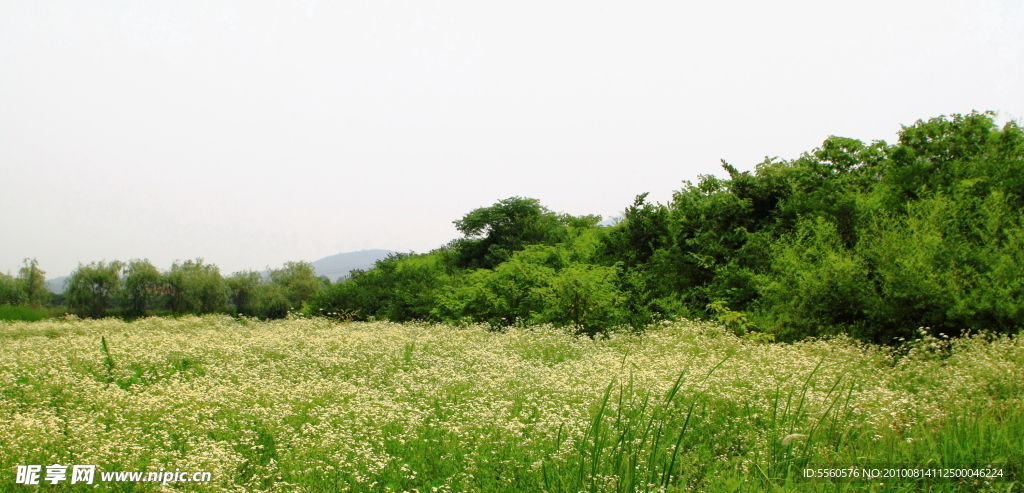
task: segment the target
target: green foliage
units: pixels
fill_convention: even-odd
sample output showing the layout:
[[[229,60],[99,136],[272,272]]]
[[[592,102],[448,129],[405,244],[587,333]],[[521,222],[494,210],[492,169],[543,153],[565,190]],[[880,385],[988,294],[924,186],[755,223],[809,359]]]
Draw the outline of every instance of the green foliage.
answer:
[[[601,232],[594,217],[575,218],[553,215],[562,225],[545,233],[547,241],[563,240],[550,245],[541,244],[527,245],[508,254],[508,258],[491,268],[461,269],[465,245],[456,244],[425,254],[396,254],[378,262],[372,270],[353,272],[348,280],[330,286],[311,300],[310,313],[329,314],[343,313],[363,319],[384,318],[395,321],[420,320],[461,321],[467,320],[489,324],[496,329],[514,325],[544,323],[572,327],[580,333],[594,335],[622,322],[618,306],[617,267],[596,265],[594,261],[601,246]],[[467,234],[475,234],[473,230],[466,227]]]
[[[311,313],[324,314],[342,313],[353,314],[359,319],[382,318],[395,321],[422,320],[431,320],[437,297],[443,288],[452,283],[456,274],[452,265],[452,252],[447,249],[440,249],[428,254],[393,254],[376,262],[374,268],[366,271],[353,270],[348,280],[331,285],[312,297],[309,308]]]
[[[116,260],[109,263],[103,261],[91,263],[87,265],[80,264],[65,282],[65,298],[67,306],[80,315],[93,318],[101,318],[105,316],[108,309],[113,308],[115,302],[120,295],[122,263]]]
[[[438,298],[437,306],[432,312],[435,317],[444,320],[468,319],[489,324],[495,329],[514,325],[549,323],[558,326],[572,327],[579,333],[592,336],[622,322],[618,305],[621,297],[616,286],[618,267],[591,264],[600,245],[600,231],[593,228],[576,230],[568,241],[554,245],[533,245],[513,254],[509,260],[498,265],[493,269],[480,269],[467,273],[460,283],[454,285]]]
[[[290,261],[264,279],[252,272],[241,272],[224,281],[215,267],[196,261],[175,264],[164,276],[164,287],[154,286],[155,269],[145,261],[132,261],[126,270],[123,313],[139,317],[160,297],[174,313],[205,313],[225,309],[229,300],[235,313],[265,318],[285,317],[291,310],[350,319],[420,320],[485,323],[496,329],[525,324],[552,324],[595,337],[617,326],[645,327],[655,321],[708,316],[751,341],[790,340],[847,333],[865,341],[893,344],[912,337],[915,327],[928,326],[952,335],[979,330],[1011,334],[1024,326],[1024,133],[1016,122],[997,127],[990,112],[932,118],[903,128],[896,144],[831,136],[821,146],[790,161],[768,157],[751,172],[722,162],[727,177],[699,176],[696,184],[686,181],[667,204],[647,203],[647,194],[638,195],[614,227],[597,227],[599,217],[555,213],[533,198],[513,197],[473,210],[454,223],[463,237],[427,254],[395,254],[335,285],[315,277],[310,263]],[[42,272],[28,259],[17,279],[0,275],[0,302],[11,304],[43,303]],[[99,314],[112,303],[101,293],[118,290],[116,278],[73,289],[67,301],[80,311]]]
[[[17,277],[6,274],[0,273],[0,305],[26,305],[38,308],[49,304],[51,294],[45,284],[45,272],[39,268],[37,260],[25,258]]]
[[[521,261],[524,255],[516,254],[511,261],[500,264],[494,269],[480,269],[467,273],[458,285],[453,286],[438,297],[437,306],[432,309],[432,315],[441,320],[457,320],[468,319],[472,321],[486,323],[495,329],[525,323],[539,306],[535,289],[541,285],[544,277],[550,275],[551,268],[539,264]]]
[[[79,266],[65,282],[65,293],[59,297],[74,313],[86,317],[101,318],[111,313],[131,318],[142,317],[153,313],[200,314],[227,311],[262,318],[284,318],[292,310],[298,309],[331,284],[314,276],[311,264],[307,262],[286,262],[282,268],[271,270],[268,279],[261,278],[259,273],[247,271],[236,273],[225,281],[216,265],[206,263],[201,259],[175,262],[169,271],[161,272],[147,259],[137,259],[124,263],[115,260],[109,263],[102,261]],[[18,278],[0,273],[0,305],[29,305],[30,300],[48,300],[54,296],[45,290],[44,275],[35,260],[26,260]],[[43,302],[34,301],[32,306],[39,307]]]
[[[772,273],[759,277],[761,298],[758,302],[772,318],[771,322],[780,338],[789,339],[830,334],[863,320],[866,308],[876,303],[869,275],[868,263],[861,257],[844,246],[835,225],[821,217],[801,221],[795,231],[781,237],[773,244]]]
[[[248,315],[268,319],[280,319],[285,318],[293,307],[288,295],[288,291],[280,285],[266,282],[262,282],[256,285],[252,293],[252,304],[243,312],[238,312]]]
[[[36,308],[24,306],[0,305],[0,320],[13,321],[36,321],[54,317],[52,309]]]
[[[249,271],[235,272],[225,280],[229,291],[228,299],[234,310],[235,314],[266,319],[278,319],[285,318],[293,305],[285,288],[264,278],[257,272]]]
[[[23,298],[16,278],[8,274],[0,273],[0,305],[19,305],[23,304]]]
[[[308,262],[286,262],[281,269],[275,269],[270,271],[271,282],[282,289],[289,303],[294,307],[298,307],[304,302],[309,300],[325,287],[323,280],[315,276],[312,264]]]
[[[269,269],[269,279],[264,278],[257,272],[247,271],[237,272],[225,280],[228,290],[228,299],[236,314],[268,319],[276,319],[285,318],[290,311],[297,309],[310,300],[329,285],[320,278],[315,277],[312,265],[307,262],[286,262],[281,269]]]
[[[45,272],[39,269],[37,260],[25,258],[23,263],[23,267],[19,269],[18,281],[19,289],[24,302],[31,306],[38,307],[47,304],[50,298],[50,293],[45,283]]]
[[[526,245],[543,243],[549,234],[558,224],[558,216],[543,206],[535,199],[514,197],[497,202],[493,206],[475,209],[453,224],[466,237],[455,244],[458,255],[457,262],[460,267],[481,268],[492,268],[506,260],[516,251],[523,249]]]
[[[874,146],[876,160],[861,159],[860,170],[871,170],[872,186],[846,186],[834,194],[846,194],[849,214],[801,211],[794,232],[780,234],[771,244],[772,265],[757,276],[761,316],[771,321],[780,336],[788,339],[846,331],[864,340],[887,343],[909,338],[913,329],[924,324],[954,335],[968,329],[1012,333],[1024,325],[1023,246],[1022,193],[1019,175],[1024,172],[1024,138],[1015,123],[997,131],[988,115],[976,114],[930,120],[902,130],[899,146]]]
[[[237,315],[244,315],[259,316],[257,306],[258,295],[257,291],[261,283],[260,273],[246,270],[247,271],[236,272],[224,280],[228,288],[228,295],[229,303],[233,306],[234,310]]]
[[[472,211],[454,223],[464,237],[431,254],[433,268],[424,268],[417,256],[395,257],[332,288],[319,297],[318,309],[400,320],[421,319],[482,322],[496,328],[525,324],[550,323],[593,335],[620,324],[642,327],[660,319],[712,316],[731,330],[767,341],[774,337],[787,340],[847,333],[871,342],[895,343],[923,324],[956,335],[968,329],[1015,333],[1024,323],[1024,132],[1012,121],[999,129],[987,112],[923,120],[903,129],[896,145],[831,136],[820,147],[791,160],[767,159],[750,172],[722,162],[727,178],[704,175],[694,184],[686,181],[667,204],[651,204],[640,194],[613,228],[596,228],[593,216],[576,217],[554,213],[534,199],[514,197]]]
[[[664,205],[646,203],[647,192],[637,196],[633,204],[625,210],[622,220],[607,234],[602,246],[604,255],[616,261],[622,262],[625,267],[630,268],[647,263],[656,251],[663,249],[667,246],[668,234],[668,209]]]
[[[538,322],[571,327],[578,333],[593,337],[620,323],[621,319],[618,308],[621,297],[615,286],[618,271],[617,267],[609,267],[580,263],[573,263],[546,279],[546,284],[536,290],[544,306],[536,318]]]
[[[124,269],[123,287],[121,292],[122,300],[121,304],[126,315],[133,317],[138,317],[146,315],[148,309],[152,308],[154,302],[161,291],[162,283],[162,278],[158,269],[150,263],[149,259],[136,259],[128,262]]]
[[[513,197],[496,202],[493,206],[475,209],[454,223],[459,231],[464,234],[464,238],[455,241],[452,245],[455,252],[455,262],[458,267],[471,268],[493,268],[527,246],[538,244],[552,244],[565,238],[561,236],[567,229],[592,227],[600,221],[600,216],[575,216],[554,213],[542,205],[537,199],[517,197]]]
[[[857,249],[873,267],[872,282],[877,298],[864,317],[874,329],[874,339],[881,341],[910,337],[910,329],[925,324],[949,334],[958,334],[967,329],[1012,333],[1024,325],[1024,220],[1000,192],[994,192],[986,198],[936,196],[919,200],[907,206],[907,215],[877,215],[863,231]]]
[[[184,262],[176,261],[164,277],[168,292],[168,306],[171,311],[178,314],[189,313],[201,314],[212,313],[222,310],[227,305],[228,289],[216,265],[203,263],[203,259],[199,258],[195,260],[188,260]]]
[[[745,336],[752,327],[745,313],[733,311],[727,307],[724,301],[719,300],[708,304],[706,309],[714,314],[716,320],[736,335],[741,336]]]
[[[605,237],[603,264],[623,263],[619,282],[628,319],[642,322],[664,317],[694,316],[716,301],[740,311],[785,340],[847,331],[864,340],[892,343],[922,324],[941,328],[951,334],[969,329],[1015,332],[1024,324],[1021,261],[1022,212],[1024,203],[1024,134],[1015,122],[998,129],[987,112],[936,118],[903,128],[897,145],[830,136],[820,147],[792,161],[767,159],[752,172],[742,172],[723,162],[728,179],[707,176],[675,193],[670,204],[646,204],[642,194],[626,212],[624,220]]]

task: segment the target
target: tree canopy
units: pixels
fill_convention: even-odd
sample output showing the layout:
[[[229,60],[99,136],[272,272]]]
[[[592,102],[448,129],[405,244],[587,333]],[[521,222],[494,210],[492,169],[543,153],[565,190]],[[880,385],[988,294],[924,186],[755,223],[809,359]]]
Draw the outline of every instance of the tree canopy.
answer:
[[[903,127],[895,144],[831,136],[819,147],[792,160],[767,159],[748,172],[722,162],[726,177],[700,176],[696,183],[685,182],[668,203],[648,203],[646,194],[638,195],[615,227],[597,227],[597,216],[575,217],[551,211],[533,198],[512,197],[472,211],[454,222],[463,237],[429,254],[394,257],[329,289],[313,304],[327,310],[358,310],[364,316],[385,316],[396,319],[474,320],[498,327],[527,322],[571,326],[593,335],[614,326],[641,327],[660,318],[707,317],[731,320],[739,332],[759,331],[784,340],[846,332],[865,340],[887,343],[910,337],[921,325],[952,335],[966,330],[1017,331],[1024,323],[1024,137],[1015,121],[996,127],[991,112],[933,118]],[[395,310],[395,303],[417,309]]]
[[[650,203],[645,192],[637,196],[614,226],[599,226],[600,216],[575,216],[550,210],[537,199],[515,196],[472,210],[453,223],[463,236],[431,252],[393,254],[333,285],[317,277],[308,262],[288,262],[264,275],[246,270],[224,278],[217,267],[200,259],[177,262],[161,273],[146,260],[80,265],[67,282],[66,304],[80,314],[97,318],[112,311],[132,318],[162,311],[175,314],[223,312],[265,318],[279,318],[293,312],[351,318],[485,323],[497,330],[513,325],[552,324],[594,337],[611,330],[640,330],[657,320],[677,318],[714,318],[739,334],[762,340],[791,340],[845,333],[870,342],[891,343],[912,338],[922,326],[952,336],[968,331],[1017,332],[1024,324],[1024,133],[1015,121],[998,127],[991,112],[923,119],[901,129],[896,143],[830,136],[820,146],[791,160],[767,159],[746,172],[722,161],[723,176],[703,175],[674,192],[668,203]],[[37,261],[27,259],[16,277],[0,273],[0,304],[45,304],[49,298]]]

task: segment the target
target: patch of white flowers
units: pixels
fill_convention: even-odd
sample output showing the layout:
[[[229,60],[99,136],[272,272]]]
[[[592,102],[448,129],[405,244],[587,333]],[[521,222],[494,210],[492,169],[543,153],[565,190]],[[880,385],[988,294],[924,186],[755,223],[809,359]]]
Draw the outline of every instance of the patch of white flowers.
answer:
[[[748,440],[756,447],[797,444],[817,417],[835,403],[835,387],[849,393],[839,404],[874,439],[944,415],[942,410],[970,403],[1002,388],[1024,388],[1024,349],[1017,338],[950,340],[954,365],[931,358],[905,358],[896,363],[888,351],[841,339],[793,344],[756,344],[709,325],[686,321],[653,327],[643,336],[616,334],[602,341],[579,338],[547,326],[493,333],[485,328],[379,322],[344,324],[314,317],[267,322],[210,315],[177,319],[151,318],[128,323],[112,320],[56,320],[28,323],[0,323],[0,466],[9,471],[19,464],[95,464],[106,470],[170,467],[212,472],[211,491],[314,491],[303,478],[323,478],[322,490],[365,490],[389,467],[410,480],[425,475],[388,450],[461,451],[462,456],[445,458],[460,466],[435,481],[431,491],[462,491],[482,466],[539,475],[543,461],[567,461],[575,443],[584,437],[595,409],[613,378],[654,395],[664,395],[684,369],[696,377],[683,379],[678,393],[749,405],[746,419],[759,420],[776,410],[778,396],[802,395],[804,419],[793,433],[770,430]],[[500,459],[477,449],[489,440],[501,440],[516,448],[523,464],[492,464]],[[557,434],[565,440],[557,450],[550,449]],[[701,378],[725,358],[725,363],[706,379]],[[103,336],[110,358],[100,347]]]

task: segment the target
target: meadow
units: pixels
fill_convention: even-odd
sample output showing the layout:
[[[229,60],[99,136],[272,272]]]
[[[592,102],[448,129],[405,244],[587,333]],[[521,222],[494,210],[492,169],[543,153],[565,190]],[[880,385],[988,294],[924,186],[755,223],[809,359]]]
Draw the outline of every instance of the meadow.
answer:
[[[651,326],[642,335],[611,332],[607,338],[591,339],[546,326],[490,331],[487,326],[376,322],[341,322],[320,318],[295,318],[273,321],[210,315],[201,317],[81,320],[71,317],[32,322],[0,322],[0,491],[97,491],[92,485],[15,485],[18,464],[93,464],[103,471],[210,471],[211,483],[105,483],[98,490],[280,492],[355,491],[391,492],[820,491],[1022,491],[1021,462],[1024,457],[1024,345],[1019,337],[980,334],[952,340],[921,328],[916,339],[898,347],[873,346],[842,337],[785,344],[746,339],[712,323],[685,320]],[[880,468],[990,467],[1002,471],[1002,478],[810,480],[802,477],[804,469],[855,465]]]
[[[38,308],[23,306],[0,305],[0,320],[5,321],[36,321],[50,318],[58,314],[59,309],[55,308],[48,309],[46,308]]]

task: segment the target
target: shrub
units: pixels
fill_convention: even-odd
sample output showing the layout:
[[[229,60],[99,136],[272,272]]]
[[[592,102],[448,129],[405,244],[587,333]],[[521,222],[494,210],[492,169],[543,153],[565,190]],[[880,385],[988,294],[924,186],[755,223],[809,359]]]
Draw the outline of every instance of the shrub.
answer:
[[[329,286],[312,297],[309,308],[312,313],[357,313],[358,318],[365,319],[372,317],[396,321],[427,320],[436,318],[432,312],[442,291],[455,282],[456,275],[446,257],[450,252],[443,248],[427,254],[393,254],[375,264],[374,268],[367,271],[357,270],[351,271],[349,279]]]
[[[820,336],[847,328],[863,320],[866,306],[876,304],[867,264],[864,259],[844,246],[834,224],[821,217],[802,221],[795,232],[783,236],[773,244],[772,272],[759,277],[760,306],[771,320],[779,337],[790,340],[813,336]]]

